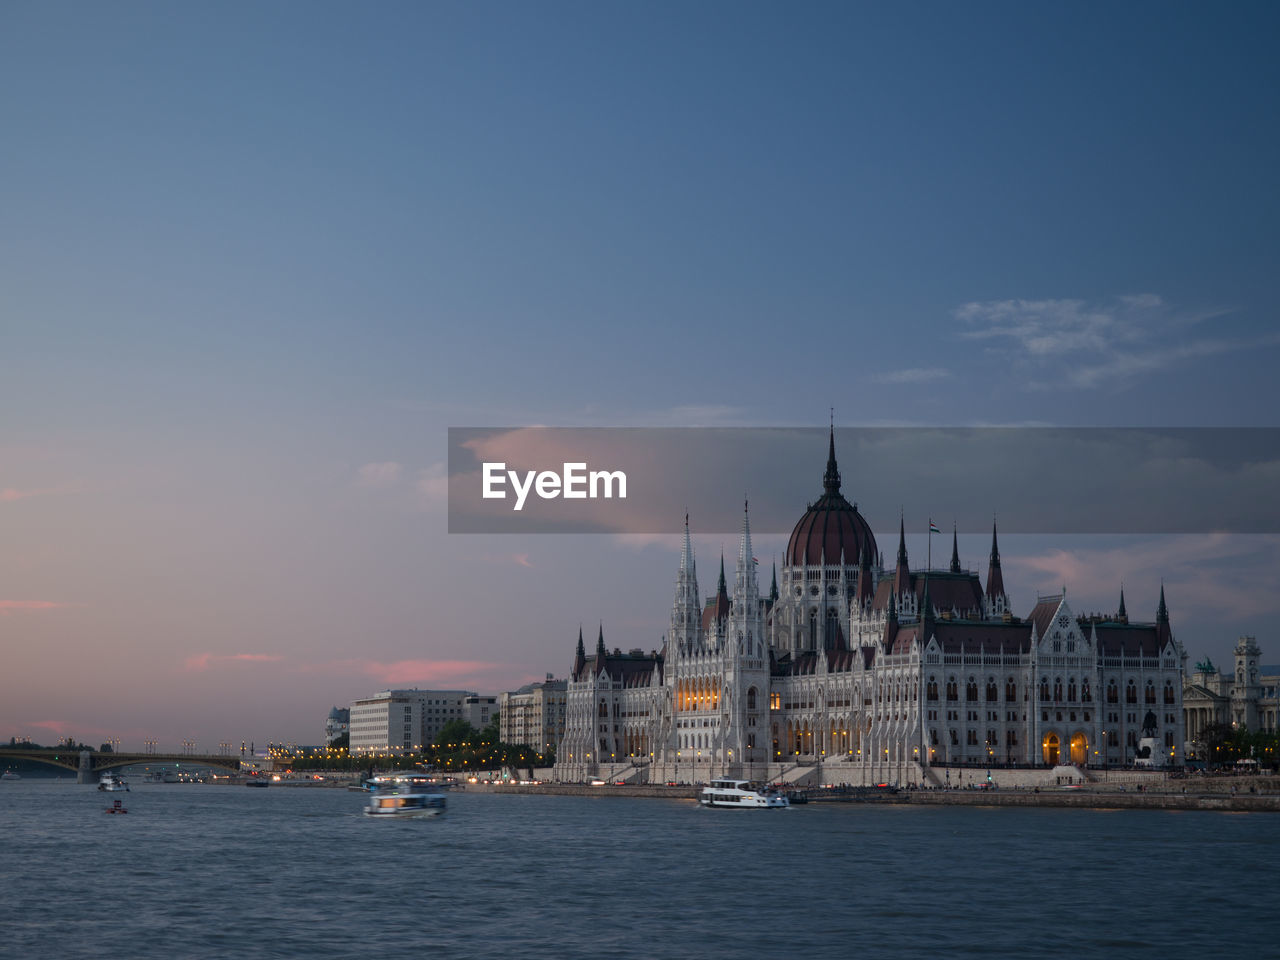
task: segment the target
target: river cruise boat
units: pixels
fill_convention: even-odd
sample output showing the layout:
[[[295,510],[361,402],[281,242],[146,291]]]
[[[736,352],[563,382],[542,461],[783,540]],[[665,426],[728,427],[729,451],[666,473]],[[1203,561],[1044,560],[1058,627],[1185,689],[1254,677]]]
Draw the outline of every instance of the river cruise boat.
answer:
[[[786,796],[771,789],[756,789],[748,780],[718,779],[710,782],[702,791],[699,801],[703,806],[739,809],[766,809],[785,808],[789,806],[789,801]]]
[[[15,771],[11,769],[7,769],[0,776],[0,780],[9,781],[16,781],[22,779],[20,775]]]
[[[372,792],[364,811],[367,816],[387,818],[422,818],[438,816],[445,812],[446,797],[429,786],[417,775],[376,777],[371,783]]]
[[[124,777],[114,773],[108,772],[101,775],[98,785],[99,791],[116,792],[129,792],[129,787]]]

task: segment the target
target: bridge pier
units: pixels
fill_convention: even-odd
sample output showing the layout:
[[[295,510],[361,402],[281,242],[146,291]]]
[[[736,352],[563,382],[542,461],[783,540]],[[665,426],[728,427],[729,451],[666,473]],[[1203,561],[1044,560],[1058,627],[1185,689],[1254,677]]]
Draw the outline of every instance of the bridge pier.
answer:
[[[92,784],[96,782],[93,771],[92,762],[92,751],[85,750],[80,752],[79,757],[79,764],[77,774],[77,784]]]

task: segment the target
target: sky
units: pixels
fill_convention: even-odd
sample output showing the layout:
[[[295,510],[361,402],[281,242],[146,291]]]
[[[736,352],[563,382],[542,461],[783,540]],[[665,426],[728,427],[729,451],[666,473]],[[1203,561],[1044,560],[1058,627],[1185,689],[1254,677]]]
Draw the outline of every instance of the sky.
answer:
[[[568,669],[579,625],[622,648],[659,646],[669,613],[678,547],[665,537],[447,534],[447,428],[481,426],[826,426],[927,426],[1277,426],[1280,276],[1278,11],[1273,4],[947,4],[237,3],[217,5],[125,4],[8,4],[0,9],[0,693],[0,737],[198,744],[320,740],[328,708],[394,685],[500,691]],[[1175,634],[1193,658],[1224,660],[1241,633],[1257,634],[1271,663],[1280,539],[1272,535],[1002,537],[1006,582],[1018,611],[1064,586],[1079,610],[1114,610],[1123,581],[1130,616],[1153,616],[1163,580]],[[704,593],[731,534],[696,530]],[[961,557],[984,571],[990,531],[960,531]],[[819,495],[825,448],[795,466]],[[875,462],[840,462],[850,496]],[[738,501],[750,478],[724,476],[725,498]],[[786,537],[757,538],[757,554],[781,553]],[[929,503],[901,505],[923,531]],[[926,551],[923,533],[907,538],[914,560]]]

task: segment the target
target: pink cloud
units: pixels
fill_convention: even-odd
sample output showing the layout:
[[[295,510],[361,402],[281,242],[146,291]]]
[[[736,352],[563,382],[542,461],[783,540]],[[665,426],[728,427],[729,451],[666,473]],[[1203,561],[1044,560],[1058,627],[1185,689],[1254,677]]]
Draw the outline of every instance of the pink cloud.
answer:
[[[1162,581],[1174,612],[1196,610],[1225,619],[1272,616],[1280,609],[1271,584],[1280,555],[1280,537],[1264,535],[1189,534],[1150,538],[1122,546],[1101,548],[1053,549],[1041,554],[1021,556],[1007,547],[1004,556],[1006,583],[1016,579],[1040,592],[1056,592],[1066,585],[1069,596],[1085,609],[1115,610],[1122,582],[1130,615],[1142,619],[1152,619]]]
[[[233,662],[253,662],[258,663],[279,662],[284,658],[278,655],[251,653],[243,653],[227,655],[220,655],[204,652],[187,657],[184,665],[187,670],[194,671],[203,671],[217,664]]]
[[[55,487],[43,488],[17,489],[12,487],[0,489],[0,502],[12,502],[39,496],[59,494],[73,492],[74,488],[66,485]]]
[[[43,610],[64,608],[79,605],[75,604],[47,601],[0,600],[0,615],[5,615],[14,610]]]
[[[59,720],[45,720],[41,721],[28,721],[24,726],[40,729],[48,730],[60,736],[65,736],[72,726],[71,722]]]

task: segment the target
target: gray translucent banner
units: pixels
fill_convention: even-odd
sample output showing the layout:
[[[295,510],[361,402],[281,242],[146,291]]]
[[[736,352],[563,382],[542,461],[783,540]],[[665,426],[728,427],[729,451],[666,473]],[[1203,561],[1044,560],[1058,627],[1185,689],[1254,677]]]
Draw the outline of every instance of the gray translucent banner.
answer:
[[[1280,533],[1280,428],[842,428],[834,431],[842,495],[857,506],[875,531],[896,529],[900,509],[910,530],[923,530],[929,521],[968,533],[990,530],[994,515],[1006,533]],[[674,533],[682,531],[685,513],[699,534],[740,530],[744,499],[750,501],[752,530],[759,533],[789,533],[809,504],[823,495],[829,443],[828,430],[803,428],[449,428],[449,532],[454,533]]]

